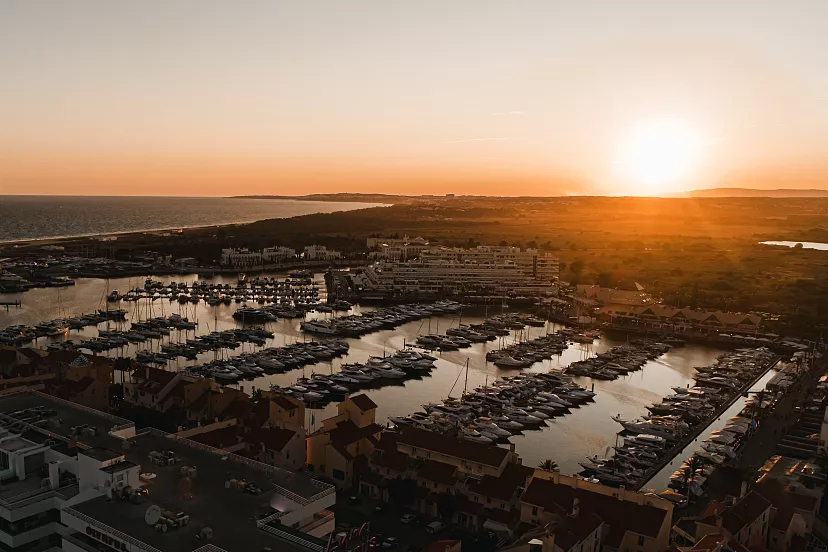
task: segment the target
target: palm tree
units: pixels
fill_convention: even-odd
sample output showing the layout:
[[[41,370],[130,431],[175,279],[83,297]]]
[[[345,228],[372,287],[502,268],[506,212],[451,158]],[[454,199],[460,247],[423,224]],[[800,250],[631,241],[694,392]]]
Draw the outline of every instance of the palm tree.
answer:
[[[540,462],[538,466],[540,469],[548,471],[555,472],[559,471],[559,467],[558,467],[557,463],[550,459],[547,459]]]

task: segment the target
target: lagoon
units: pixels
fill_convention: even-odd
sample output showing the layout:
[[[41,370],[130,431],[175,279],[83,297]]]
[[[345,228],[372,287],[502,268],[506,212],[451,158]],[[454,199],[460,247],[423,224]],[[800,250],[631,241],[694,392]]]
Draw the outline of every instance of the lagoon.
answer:
[[[828,250],[828,243],[810,242],[779,241],[765,241],[759,243],[763,245],[768,245],[783,246],[793,248],[798,244],[802,244],[802,249]]]

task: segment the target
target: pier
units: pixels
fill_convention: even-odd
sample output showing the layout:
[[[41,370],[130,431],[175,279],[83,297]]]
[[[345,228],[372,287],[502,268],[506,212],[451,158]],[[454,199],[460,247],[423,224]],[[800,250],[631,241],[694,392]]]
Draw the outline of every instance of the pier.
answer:
[[[774,361],[771,362],[754,377],[747,382],[728,400],[723,403],[705,423],[700,424],[687,435],[673,446],[658,462],[649,468],[641,483],[635,486],[632,490],[639,491],[646,487],[653,479],[656,476],[705,431],[742,396],[774,367],[778,364],[781,358],[777,356]]]

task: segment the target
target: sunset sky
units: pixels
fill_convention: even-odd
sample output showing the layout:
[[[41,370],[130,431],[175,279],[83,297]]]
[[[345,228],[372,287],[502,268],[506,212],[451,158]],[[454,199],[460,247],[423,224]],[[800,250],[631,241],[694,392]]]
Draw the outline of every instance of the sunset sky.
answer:
[[[0,194],[20,193],[182,195],[299,194],[328,192],[441,193],[505,195],[555,195],[575,193],[648,194],[718,186],[828,188],[828,0],[593,1],[378,0],[320,1],[216,1],[6,0],[0,6]]]

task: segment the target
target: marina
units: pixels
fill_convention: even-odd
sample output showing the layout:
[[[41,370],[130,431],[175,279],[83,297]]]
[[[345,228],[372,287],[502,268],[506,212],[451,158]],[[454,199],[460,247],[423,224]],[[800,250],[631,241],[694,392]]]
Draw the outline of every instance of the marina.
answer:
[[[595,457],[581,464],[585,469],[584,474],[605,484],[630,486],[637,489],[646,486],[651,477],[667,465],[705,430],[714,420],[720,416],[746,391],[767,373],[778,361],[778,357],[769,351],[761,349],[743,349],[723,356],[714,364],[708,367],[696,367],[695,387],[684,388],[678,387],[660,403],[647,408],[651,412],[639,421],[626,421],[619,416],[612,418],[624,428],[619,434],[624,436],[621,445],[613,447],[615,452],[612,458]],[[736,455],[728,442],[709,442],[700,454],[713,464],[725,461],[723,454]]]
[[[0,312],[0,327],[24,324],[34,327],[42,320],[67,319],[80,312],[93,312],[88,321],[95,324],[70,329],[66,335],[38,337],[31,345],[44,348],[67,339],[76,342],[99,337],[99,331],[130,331],[130,323],[172,317],[187,327],[171,328],[171,334],[97,353],[114,358],[125,356],[135,357],[139,352],[167,356],[171,347],[217,332],[258,329],[273,333],[273,337],[264,337],[265,345],[239,340],[239,347],[199,350],[195,359],[177,356],[155,366],[175,372],[202,365],[226,365],[226,360],[243,355],[258,355],[271,348],[309,346],[334,337],[303,332],[300,326],[303,321],[325,321],[342,314],[357,315],[374,312],[376,308],[354,305],[348,311],[303,313],[304,318],[280,317],[276,320],[257,323],[242,323],[233,316],[242,303],[211,305],[202,300],[197,303],[146,299],[109,304],[103,299],[111,290],[140,288],[145,279],[112,279],[108,281],[80,278],[72,288],[32,289],[23,308]],[[627,341],[567,328],[541,320],[542,326],[524,324],[520,329],[501,327],[495,340],[474,342],[463,349],[430,352],[418,350],[435,358],[432,370],[398,379],[382,378],[360,387],[378,404],[377,417],[378,424],[414,413],[421,405],[457,395],[465,384],[470,390],[519,373],[532,374],[558,370],[616,347],[628,345]],[[711,364],[723,350],[694,344],[674,348],[654,360],[648,360],[640,370],[613,380],[599,380],[584,376],[571,376],[572,383],[595,393],[594,401],[545,422],[544,431],[525,431],[509,437],[527,464],[534,465],[551,456],[564,474],[582,471],[579,460],[602,454],[615,443],[617,429],[609,417],[619,413],[626,418],[634,418],[676,386],[692,385],[693,366]],[[391,357],[396,351],[408,349],[423,335],[449,335],[457,329],[489,327],[485,319],[508,320],[483,308],[454,313],[438,313],[424,319],[405,322],[395,328],[381,328],[358,338],[337,337],[349,345],[347,355],[313,360],[280,369],[261,367],[265,374],[245,376],[220,382],[250,393],[276,386],[283,390],[300,384],[298,380],[333,376],[358,364],[367,365],[372,358]],[[536,339],[539,348],[552,353],[524,368],[501,367],[486,359],[492,351],[529,351]],[[312,431],[324,417],[334,414],[337,395],[331,400],[311,402],[306,415],[306,427]],[[214,278],[208,283],[238,287],[236,276]],[[193,282],[197,275],[159,278],[165,284],[181,280]],[[96,311],[109,309],[125,311],[108,320]],[[535,323],[538,319],[519,313],[503,312]],[[272,275],[282,281],[290,274]],[[488,310],[500,313],[501,306]]]

